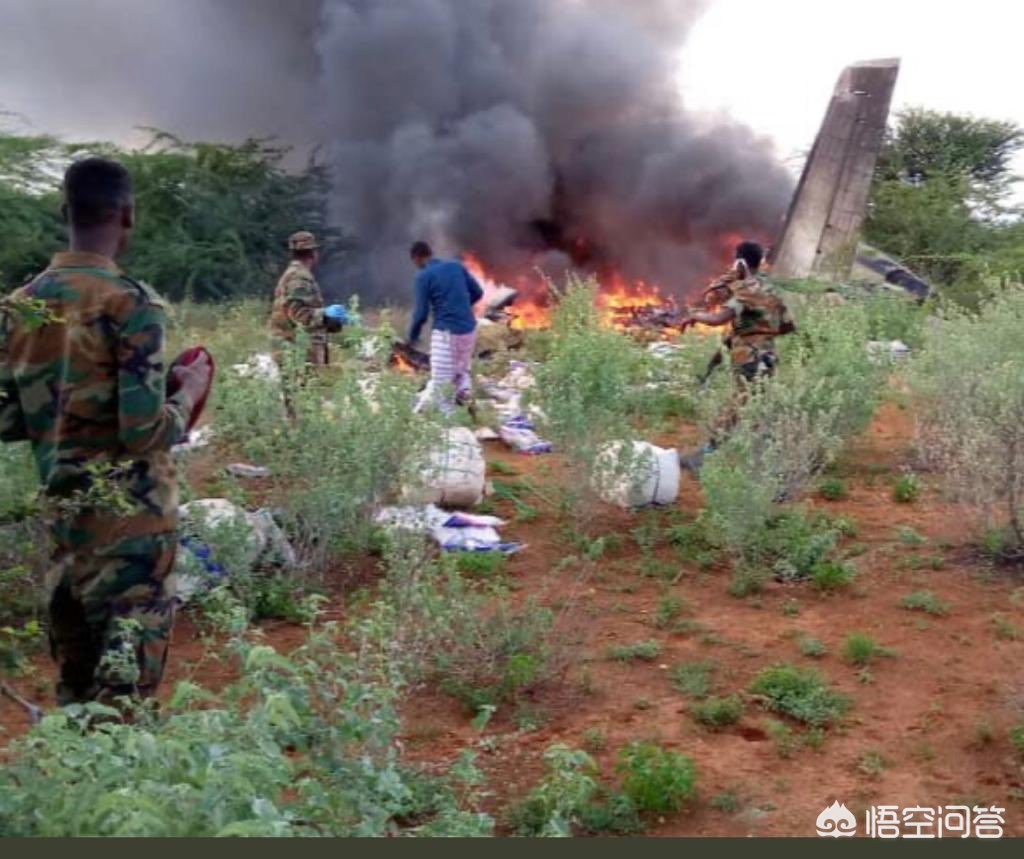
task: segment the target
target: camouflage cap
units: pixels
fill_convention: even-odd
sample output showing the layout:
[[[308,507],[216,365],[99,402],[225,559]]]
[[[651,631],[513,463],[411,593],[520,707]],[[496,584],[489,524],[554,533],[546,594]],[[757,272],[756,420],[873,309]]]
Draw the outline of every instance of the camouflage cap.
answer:
[[[288,240],[288,247],[289,251],[308,251],[315,250],[321,247],[313,233],[306,231],[299,231],[290,236]]]

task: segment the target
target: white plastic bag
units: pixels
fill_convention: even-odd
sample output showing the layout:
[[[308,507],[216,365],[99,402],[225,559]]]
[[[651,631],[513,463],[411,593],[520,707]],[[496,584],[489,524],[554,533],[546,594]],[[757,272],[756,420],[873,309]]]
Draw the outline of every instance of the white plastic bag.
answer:
[[[873,362],[881,364],[906,360],[911,354],[911,348],[898,339],[890,341],[868,341],[867,350]]]
[[[438,445],[428,452],[420,472],[419,485],[405,487],[402,493],[402,502],[409,505],[432,504],[455,507],[468,508],[475,506],[484,499],[486,480],[486,464],[481,445],[470,428],[456,427],[446,431]]]
[[[601,498],[605,501],[625,509],[633,509],[653,505],[665,505],[674,503],[678,499],[681,471],[678,453],[675,449],[664,449],[645,442],[634,442],[630,451],[624,442],[617,442],[605,447],[598,456],[594,484]]]
[[[197,529],[207,535],[222,529],[232,529],[244,543],[244,562],[248,568],[256,564],[272,565],[284,569],[293,569],[299,565],[296,552],[268,510],[247,511],[227,500],[214,498],[197,500],[181,506],[182,532],[170,587],[179,603],[184,604],[196,594],[209,588],[217,581],[229,578],[232,571],[224,566],[214,547],[194,533]]]
[[[280,380],[280,370],[272,355],[264,353],[258,353],[250,357],[249,361],[243,364],[233,365],[232,369],[239,377],[260,379],[264,381],[275,382]]]

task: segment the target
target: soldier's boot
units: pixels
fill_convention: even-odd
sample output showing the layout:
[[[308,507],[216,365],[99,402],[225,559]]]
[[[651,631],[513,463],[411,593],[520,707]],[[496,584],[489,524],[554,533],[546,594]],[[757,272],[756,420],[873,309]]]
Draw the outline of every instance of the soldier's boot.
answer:
[[[688,455],[680,455],[680,466],[685,469],[690,471],[695,477],[699,476],[702,467],[706,457],[716,449],[712,443],[707,443]]]

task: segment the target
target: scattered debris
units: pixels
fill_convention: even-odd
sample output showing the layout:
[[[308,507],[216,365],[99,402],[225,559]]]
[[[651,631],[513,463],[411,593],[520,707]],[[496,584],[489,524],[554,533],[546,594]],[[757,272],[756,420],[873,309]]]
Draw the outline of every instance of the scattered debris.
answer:
[[[649,345],[647,351],[654,357],[661,359],[670,359],[679,353],[683,347],[679,344],[673,343],[666,341],[657,341]]]
[[[625,509],[634,509],[648,506],[673,504],[679,496],[681,467],[678,452],[673,449],[664,449],[645,442],[633,442],[631,451],[626,442],[616,442],[604,448],[598,456],[594,483],[602,499]]]
[[[208,424],[191,431],[188,435],[186,441],[172,447],[172,454],[177,455],[183,455],[209,446],[215,434],[211,425]]]
[[[524,332],[511,326],[509,320],[485,318],[478,319],[477,337],[475,349],[476,358],[486,359],[521,348],[524,343]]]
[[[256,479],[267,478],[271,476],[271,471],[269,468],[242,463],[233,463],[226,466],[226,471],[235,477]]]
[[[390,365],[404,371],[412,373],[419,372],[428,372],[430,368],[430,355],[402,342],[396,342],[391,345]]]
[[[498,431],[501,439],[510,447],[520,453],[531,455],[535,455],[551,453],[553,448],[551,443],[542,439],[536,434],[534,423],[526,416],[518,415],[503,422]]]
[[[251,378],[274,382],[280,381],[280,370],[272,355],[265,353],[259,353],[251,357],[246,363],[233,365],[232,370],[242,378]]]
[[[504,285],[489,284],[485,285],[484,309],[483,317],[497,322],[499,314],[513,304],[518,296],[518,291]]]
[[[25,710],[30,720],[31,724],[35,725],[41,721],[43,714],[43,710],[38,706],[32,703],[18,694],[15,690],[3,682],[0,682],[0,695],[5,696]]]
[[[274,567],[287,570],[299,566],[296,552],[269,510],[263,509],[249,512],[225,499],[214,498],[193,501],[180,508],[182,522],[179,543],[184,550],[178,553],[175,566],[175,599],[181,604],[228,578],[233,572],[224,562],[228,558],[217,558],[216,546],[206,540],[223,533],[232,546],[240,546],[242,551],[233,548],[231,561],[243,564],[248,571],[256,567]]]
[[[493,516],[485,516],[461,512],[447,512],[431,504],[422,506],[389,507],[381,509],[376,518],[376,522],[384,526],[428,535],[445,551],[476,552],[500,552],[504,554],[513,554],[525,548],[521,543],[504,543],[497,529],[506,525],[505,521]]]
[[[418,484],[406,486],[402,493],[403,503],[416,505],[434,504],[458,507],[474,507],[483,500],[486,488],[486,464],[480,442],[472,430],[464,427],[456,427],[445,431],[440,442],[427,453],[419,472]]]
[[[911,348],[901,341],[897,340],[890,341],[869,341],[867,344],[867,349],[870,356],[877,362],[895,362],[907,359],[911,353]]]

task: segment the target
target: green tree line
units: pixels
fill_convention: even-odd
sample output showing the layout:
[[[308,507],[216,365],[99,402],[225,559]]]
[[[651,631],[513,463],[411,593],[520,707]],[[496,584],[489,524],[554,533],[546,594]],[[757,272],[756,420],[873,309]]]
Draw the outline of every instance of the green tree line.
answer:
[[[155,130],[148,146],[127,152],[109,144],[67,144],[50,137],[0,136],[0,286],[12,288],[42,269],[65,236],[59,213],[59,176],[69,160],[87,153],[110,154],[122,160],[134,175],[139,213],[138,230],[124,265],[135,275],[152,283],[171,299],[213,300],[267,294],[285,259],[285,237],[298,228],[310,229],[325,237],[329,256],[354,246],[328,224],[329,177],[324,166],[312,158],[300,169],[286,169],[289,150],[271,141],[252,139],[235,145],[188,142]],[[999,283],[1024,280],[1024,211],[1009,204],[1017,177],[1012,172],[1012,160],[1024,147],[1024,129],[1007,122],[910,108],[894,117],[879,160],[865,229],[867,240],[919,273],[951,297],[972,305]]]
[[[251,295],[267,295],[286,258],[286,237],[299,228],[312,230],[325,240],[329,255],[346,246],[339,233],[328,225],[329,183],[325,168],[312,157],[301,169],[285,169],[289,150],[268,140],[251,139],[236,145],[188,142],[156,130],[148,146],[128,152],[109,144],[66,144],[49,137],[0,136],[0,283],[10,290],[45,267],[51,255],[64,242],[65,230],[61,219],[59,185],[62,171],[72,159],[88,154],[110,155],[122,161],[133,174],[139,216],[135,235],[124,264],[133,275],[153,283],[170,299],[214,300]]]
[[[971,305],[999,283],[1024,281],[1024,212],[1010,203],[1017,178],[1012,171],[1012,160],[1024,146],[1024,129],[1009,122],[911,108],[896,115],[887,135],[877,166],[865,238],[922,275],[950,297]]]

